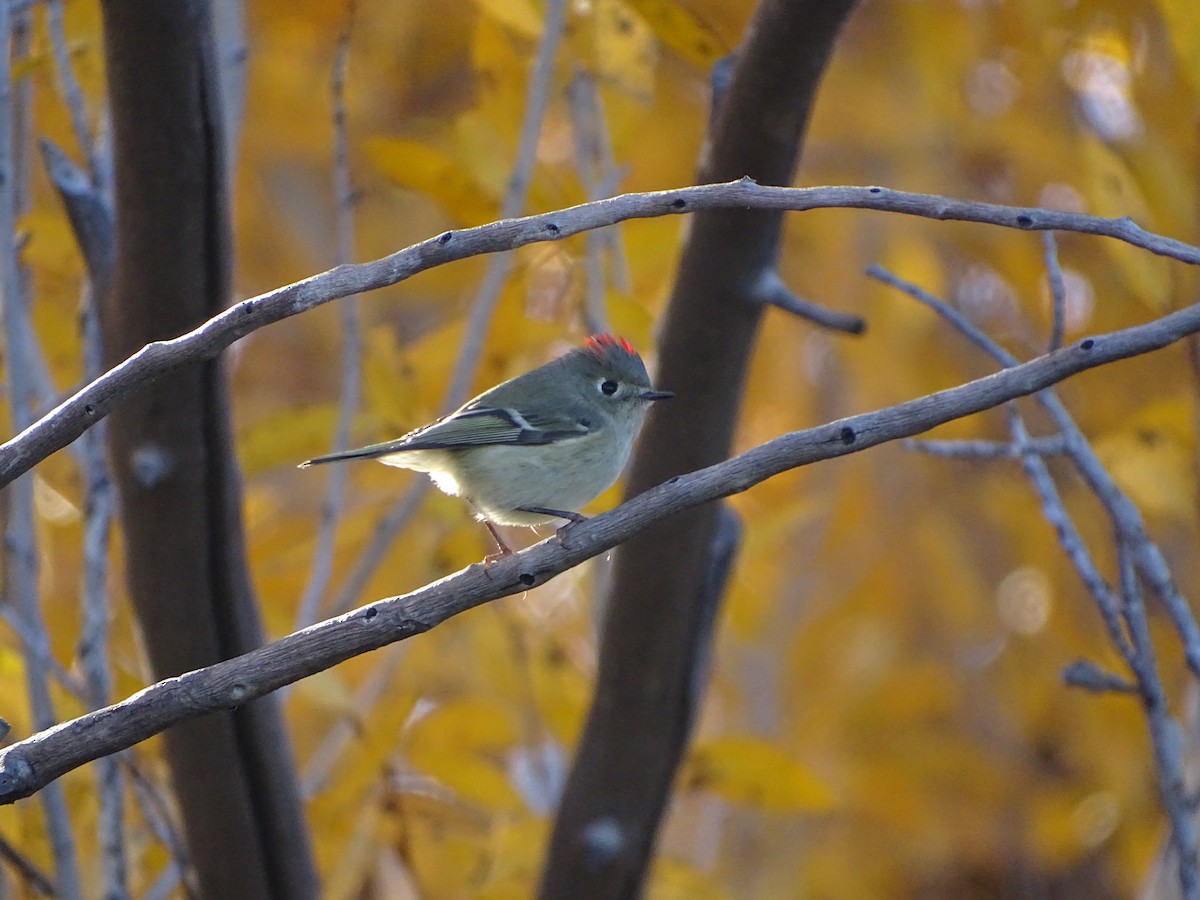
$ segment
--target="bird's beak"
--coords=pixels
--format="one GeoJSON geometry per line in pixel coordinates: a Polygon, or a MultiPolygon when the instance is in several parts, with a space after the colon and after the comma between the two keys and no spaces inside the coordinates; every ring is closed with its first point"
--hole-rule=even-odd
{"type": "Polygon", "coordinates": [[[665,391],[658,391],[651,390],[643,392],[639,395],[640,399],[647,401],[654,401],[671,399],[675,396],[673,392],[665,391]]]}

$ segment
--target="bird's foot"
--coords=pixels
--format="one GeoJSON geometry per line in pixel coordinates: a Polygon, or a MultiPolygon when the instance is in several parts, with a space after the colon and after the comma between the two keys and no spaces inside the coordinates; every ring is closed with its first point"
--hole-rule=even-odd
{"type": "Polygon", "coordinates": [[[565,546],[564,542],[570,529],[575,525],[587,521],[587,517],[573,511],[555,509],[544,507],[521,507],[519,511],[565,519],[567,523],[556,530],[556,540],[560,547],[565,546]]]}
{"type": "Polygon", "coordinates": [[[486,570],[497,561],[511,555],[515,552],[505,543],[496,529],[489,520],[483,519],[483,523],[490,533],[498,548],[495,553],[488,554],[484,557],[483,564],[486,570]]]}

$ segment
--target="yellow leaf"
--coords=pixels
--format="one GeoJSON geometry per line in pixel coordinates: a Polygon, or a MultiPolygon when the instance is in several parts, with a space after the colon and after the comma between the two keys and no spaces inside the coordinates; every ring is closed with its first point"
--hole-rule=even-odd
{"type": "Polygon", "coordinates": [[[337,670],[328,670],[304,679],[297,683],[294,689],[296,697],[312,707],[333,714],[353,718],[357,716],[357,712],[352,695],[337,670]]]}
{"type": "Polygon", "coordinates": [[[669,0],[629,0],[629,4],[637,11],[661,41],[685,60],[707,71],[725,51],[718,35],[693,11],[680,3],[669,0]]]}
{"type": "Polygon", "coordinates": [[[481,13],[521,37],[532,40],[540,38],[542,31],[542,18],[534,4],[526,0],[473,0],[481,13]]]}
{"type": "Polygon", "coordinates": [[[556,645],[545,645],[535,653],[532,660],[531,673],[540,711],[546,726],[558,739],[568,745],[574,743],[580,731],[590,695],[590,682],[588,676],[570,658],[563,647],[556,645]]]}
{"type": "Polygon", "coordinates": [[[523,804],[508,779],[502,754],[517,741],[517,726],[505,709],[478,698],[463,698],[443,704],[414,724],[409,731],[408,756],[413,765],[475,803],[490,809],[519,809],[523,804]]]}
{"type": "Polygon", "coordinates": [[[466,800],[486,809],[504,811],[521,809],[523,805],[520,797],[509,781],[500,761],[448,750],[438,751],[426,747],[412,756],[413,763],[466,800]]]}
{"type": "Polygon", "coordinates": [[[1193,91],[1200,91],[1200,21],[1192,0],[1159,0],[1158,6],[1167,24],[1164,31],[1171,42],[1180,68],[1191,82],[1193,91]]]}
{"type": "Polygon", "coordinates": [[[1083,855],[1096,848],[1085,841],[1080,826],[1080,799],[1068,788],[1060,787],[1055,790],[1047,790],[1031,797],[1029,813],[1032,820],[1031,829],[1039,855],[1048,865],[1065,868],[1077,863],[1083,855]]]}
{"type": "Polygon", "coordinates": [[[418,796],[403,800],[403,844],[405,861],[420,884],[422,898],[464,898],[477,896],[480,883],[486,876],[488,857],[486,848],[487,824],[476,818],[468,820],[461,809],[457,815],[443,804],[432,808],[418,796]]]}
{"type": "Polygon", "coordinates": [[[531,896],[540,868],[549,830],[549,822],[541,816],[525,815],[503,819],[496,824],[490,835],[489,846],[491,863],[486,884],[478,891],[477,900],[521,900],[531,896]]]}
{"type": "MultiPolygon", "coordinates": [[[[1091,208],[1088,212],[1109,217],[1129,216],[1143,227],[1154,229],[1155,223],[1145,193],[1124,159],[1098,138],[1088,136],[1082,140],[1084,170],[1086,174],[1091,208]]],[[[1119,241],[1105,241],[1099,245],[1113,260],[1121,277],[1123,288],[1153,310],[1166,311],[1170,306],[1172,298],[1172,285],[1169,261],[1119,241]]]]}
{"type": "Polygon", "coordinates": [[[597,0],[592,17],[592,33],[598,74],[606,80],[617,85],[637,98],[648,101],[653,95],[658,54],[658,44],[650,27],[635,10],[621,0],[597,0]]]}
{"type": "Polygon", "coordinates": [[[37,70],[43,68],[49,59],[48,54],[32,54],[19,59],[12,67],[10,78],[13,82],[17,82],[30,76],[37,70]]]}
{"type": "Polygon", "coordinates": [[[693,751],[685,768],[684,783],[690,787],[708,789],[728,800],[776,812],[808,812],[829,810],[836,806],[838,801],[831,788],[804,766],[764,739],[747,736],[730,736],[702,744],[693,751]]]}
{"type": "Polygon", "coordinates": [[[468,172],[462,162],[424,143],[408,139],[376,137],[365,141],[365,152],[380,174],[397,185],[424,194],[436,202],[460,224],[470,226],[486,223],[496,217],[499,204],[497,198],[468,172]]]}
{"type": "MultiPolygon", "coordinates": [[[[384,699],[368,710],[359,709],[355,699],[347,694],[340,710],[344,721],[354,729],[352,738],[342,747],[335,766],[328,770],[327,777],[317,785],[318,792],[310,804],[309,814],[314,823],[319,822],[330,827],[350,828],[349,818],[369,802],[377,802],[376,792],[380,783],[386,780],[386,770],[397,752],[398,739],[416,701],[415,691],[393,684],[384,699]]],[[[297,699],[315,705],[326,703],[325,711],[337,709],[339,685],[325,685],[323,694],[297,693],[297,699]]],[[[326,727],[314,737],[323,739],[327,733],[326,727]]],[[[315,679],[305,679],[297,688],[307,685],[315,679]]],[[[309,712],[305,707],[298,707],[298,711],[309,712]]]]}
{"type": "Polygon", "coordinates": [[[730,896],[712,876],[711,872],[701,871],[694,867],[666,857],[661,857],[655,861],[647,893],[649,900],[718,900],[730,896]]]}
{"type": "Polygon", "coordinates": [[[284,464],[297,465],[304,460],[329,451],[338,413],[336,403],[321,403],[288,408],[259,418],[241,431],[238,440],[239,457],[247,475],[254,475],[284,464]]]}
{"type": "MultiPolygon", "coordinates": [[[[364,337],[363,378],[363,407],[373,419],[371,433],[365,436],[366,441],[379,441],[397,437],[422,424],[436,412],[436,400],[427,397],[424,403],[417,393],[426,381],[410,371],[406,355],[398,343],[395,329],[386,324],[374,326],[366,330],[364,337]]],[[[431,354],[422,354],[426,358],[441,359],[431,354]]]]}
{"type": "Polygon", "coordinates": [[[1194,443],[1189,400],[1159,400],[1130,418],[1121,429],[1102,436],[1095,441],[1096,453],[1117,483],[1144,512],[1173,518],[1183,522],[1192,522],[1196,514],[1196,475],[1192,465],[1194,443]]]}
{"type": "Polygon", "coordinates": [[[518,729],[509,713],[497,705],[476,697],[466,697],[443,703],[415,723],[410,730],[410,737],[413,743],[421,742],[430,745],[440,745],[460,751],[506,750],[518,741],[518,729]]]}

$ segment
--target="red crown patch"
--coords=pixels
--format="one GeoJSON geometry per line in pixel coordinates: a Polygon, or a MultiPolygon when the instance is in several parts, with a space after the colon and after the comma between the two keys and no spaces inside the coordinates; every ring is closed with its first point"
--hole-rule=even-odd
{"type": "Polygon", "coordinates": [[[631,343],[624,338],[619,338],[609,334],[605,333],[593,335],[586,339],[584,347],[595,356],[602,357],[613,348],[618,348],[632,356],[636,356],[637,352],[631,343]]]}

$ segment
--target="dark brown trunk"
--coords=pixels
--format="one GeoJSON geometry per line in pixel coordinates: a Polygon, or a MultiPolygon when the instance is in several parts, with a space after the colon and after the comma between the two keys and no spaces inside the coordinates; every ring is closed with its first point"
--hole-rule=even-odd
{"type": "MultiPolygon", "coordinates": [[[[207,3],[194,1],[110,0],[103,3],[107,65],[115,139],[117,256],[114,284],[101,309],[105,364],[112,367],[150,341],[174,338],[222,309],[229,291],[230,248],[223,145],[207,3]]],[[[128,584],[155,680],[246,652],[263,640],[244,555],[239,474],[232,446],[227,382],[219,362],[188,367],[154,382],[110,415],[108,434],[113,471],[119,492],[128,584]]],[[[289,747],[277,701],[269,696],[232,713],[213,714],[176,726],[165,733],[165,749],[201,894],[206,897],[315,897],[315,875],[289,747]]]]}

